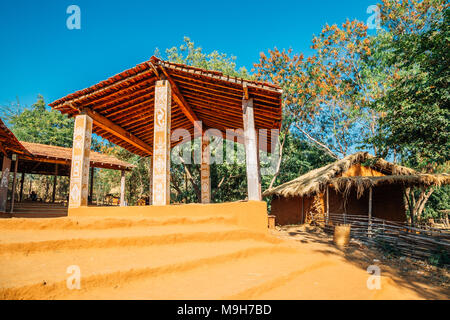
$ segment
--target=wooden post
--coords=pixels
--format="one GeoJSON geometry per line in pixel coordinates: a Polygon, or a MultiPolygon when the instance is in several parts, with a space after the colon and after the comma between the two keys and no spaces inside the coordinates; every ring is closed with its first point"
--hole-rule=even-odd
{"type": "Polygon", "coordinates": [[[153,205],[166,205],[170,204],[170,139],[171,117],[171,86],[167,80],[161,80],[156,82],[155,93],[154,124],[153,166],[153,202],[152,200],[153,205]]]}
{"type": "Polygon", "coordinates": [[[74,208],[88,205],[88,187],[90,158],[89,160],[90,153],[92,126],[93,122],[91,118],[85,114],[81,114],[76,116],[75,120],[74,131],[71,169],[69,203],[69,208],[74,208]]]}
{"type": "Polygon", "coordinates": [[[3,156],[2,177],[1,175],[0,186],[0,212],[6,212],[7,210],[7,204],[8,192],[9,180],[11,164],[11,159],[6,156],[3,156]]]}
{"type": "Polygon", "coordinates": [[[126,183],[125,175],[125,170],[121,170],[121,179],[120,196],[120,206],[125,206],[125,181],[126,183]]]}
{"type": "Polygon", "coordinates": [[[330,223],[329,222],[329,187],[327,184],[326,193],[326,224],[330,223]]]}
{"type": "Polygon", "coordinates": [[[90,184],[89,197],[92,204],[93,202],[93,197],[94,181],[94,177],[95,169],[96,168],[92,167],[90,169],[90,184]]]}
{"type": "Polygon", "coordinates": [[[369,192],[369,200],[368,217],[368,237],[371,238],[372,236],[372,192],[372,187],[370,187],[369,192]]]}
{"type": "Polygon", "coordinates": [[[15,159],[15,163],[13,177],[12,190],[11,201],[10,212],[13,213],[14,208],[15,196],[16,182],[16,178],[18,166],[18,162],[19,160],[17,155],[13,155],[13,156],[15,159]]]}
{"type": "Polygon", "coordinates": [[[302,210],[302,223],[305,223],[306,221],[306,219],[304,209],[304,196],[302,196],[301,206],[302,210]]]}
{"type": "Polygon", "coordinates": [[[242,105],[243,111],[244,133],[245,140],[246,166],[247,175],[248,193],[248,200],[261,201],[261,189],[259,165],[258,154],[257,137],[254,120],[253,99],[243,99],[243,103],[242,105]]]}
{"type": "Polygon", "coordinates": [[[206,204],[211,203],[211,190],[210,167],[210,155],[209,136],[204,134],[202,137],[202,143],[201,150],[202,148],[201,165],[201,203],[206,204]]]}
{"type": "Polygon", "coordinates": [[[53,182],[52,199],[52,203],[56,202],[55,201],[56,193],[57,180],[58,170],[58,164],[55,164],[54,180],[53,182]]]}
{"type": "Polygon", "coordinates": [[[19,201],[22,202],[23,198],[23,192],[24,184],[25,174],[23,171],[21,177],[20,193],[19,197],[19,201]]]}

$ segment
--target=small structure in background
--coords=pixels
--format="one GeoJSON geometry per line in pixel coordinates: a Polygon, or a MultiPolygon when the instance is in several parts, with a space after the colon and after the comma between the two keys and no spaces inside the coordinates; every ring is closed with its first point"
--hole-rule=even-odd
{"type": "Polygon", "coordinates": [[[445,174],[437,175],[419,174],[412,169],[397,165],[364,152],[359,152],[320,168],[311,171],[291,181],[266,191],[263,196],[272,197],[271,214],[276,216],[278,225],[302,224],[306,222],[323,221],[328,222],[330,214],[343,216],[345,222],[346,215],[361,216],[399,222],[406,222],[406,212],[404,198],[405,188],[414,186],[425,187],[450,183],[450,176],[445,174]]]}
{"type": "MultiPolygon", "coordinates": [[[[63,147],[18,141],[14,135],[0,119],[0,155],[0,166],[2,169],[0,193],[0,212],[13,212],[15,203],[19,203],[26,200],[23,193],[25,176],[26,174],[49,175],[54,176],[53,182],[51,202],[55,204],[56,198],[56,189],[58,177],[65,176],[70,176],[72,159],[72,148],[63,147]],[[12,174],[12,186],[10,191],[9,187],[9,182],[12,174]],[[21,173],[20,182],[17,181],[17,174],[21,173]],[[19,185],[19,192],[15,191],[19,185]]],[[[136,166],[111,156],[92,151],[88,168],[91,168],[90,172],[89,195],[91,200],[93,197],[93,185],[94,173],[93,168],[102,168],[122,171],[122,178],[127,170],[129,171],[136,166]]],[[[35,192],[29,199],[32,203],[43,202],[35,192]]],[[[121,191],[125,191],[125,179],[121,180],[121,191]]],[[[67,202],[67,196],[62,202],[67,202]]],[[[123,194],[120,199],[124,199],[123,194]]],[[[32,207],[38,206],[37,204],[32,207]]]]}

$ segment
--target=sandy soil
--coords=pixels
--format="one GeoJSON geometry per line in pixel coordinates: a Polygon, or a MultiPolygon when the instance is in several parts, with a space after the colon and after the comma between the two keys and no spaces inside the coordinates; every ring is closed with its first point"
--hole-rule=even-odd
{"type": "Polygon", "coordinates": [[[331,238],[318,230],[305,227],[292,227],[275,230],[267,234],[261,234],[239,229],[222,217],[202,217],[201,219],[181,218],[148,219],[112,218],[5,219],[0,221],[0,299],[245,299],[446,299],[450,297],[447,271],[402,261],[408,266],[407,270],[379,254],[353,242],[345,252],[338,249],[330,242],[331,238]],[[374,263],[381,268],[381,290],[368,290],[367,285],[368,275],[366,268],[374,263]],[[69,290],[65,282],[70,275],[66,272],[69,265],[78,265],[81,271],[81,290],[69,290]]]}

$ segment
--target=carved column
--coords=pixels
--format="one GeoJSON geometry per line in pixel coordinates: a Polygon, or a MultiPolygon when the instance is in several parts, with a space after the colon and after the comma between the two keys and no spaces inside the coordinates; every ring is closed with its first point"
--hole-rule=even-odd
{"type": "Polygon", "coordinates": [[[75,120],[74,131],[72,157],[71,172],[70,183],[69,208],[74,208],[88,205],[88,186],[89,180],[90,154],[92,127],[93,122],[91,118],[84,114],[76,116],[75,120]]]}
{"type": "Polygon", "coordinates": [[[211,190],[210,167],[210,140],[208,135],[202,134],[202,148],[201,171],[201,203],[206,204],[211,203],[211,190]]]}
{"type": "Polygon", "coordinates": [[[243,114],[245,145],[247,178],[248,190],[248,199],[259,201],[261,200],[261,189],[259,165],[258,147],[257,134],[255,129],[253,99],[243,99],[243,114]]]}
{"type": "Polygon", "coordinates": [[[156,82],[155,93],[154,126],[153,157],[153,198],[152,205],[166,205],[170,204],[170,138],[171,116],[171,88],[169,82],[166,80],[162,80],[156,82]]]}
{"type": "Polygon", "coordinates": [[[120,196],[120,206],[125,206],[125,187],[126,183],[125,174],[125,170],[121,170],[121,179],[120,196]]]}
{"type": "Polygon", "coordinates": [[[7,210],[7,202],[8,192],[9,180],[11,164],[11,159],[5,156],[3,156],[3,160],[2,173],[0,183],[0,212],[6,212],[7,210]]]}

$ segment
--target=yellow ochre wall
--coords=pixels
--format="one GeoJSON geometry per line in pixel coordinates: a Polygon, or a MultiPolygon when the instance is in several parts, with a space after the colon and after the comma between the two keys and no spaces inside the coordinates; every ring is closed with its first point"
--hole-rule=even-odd
{"type": "Polygon", "coordinates": [[[384,174],[380,172],[369,167],[362,166],[361,164],[356,164],[352,166],[345,172],[340,176],[342,177],[363,176],[385,176],[384,174]]]}
{"type": "Polygon", "coordinates": [[[144,217],[149,218],[153,217],[157,218],[164,217],[191,217],[214,216],[231,216],[237,226],[254,231],[268,232],[268,219],[266,202],[260,201],[249,201],[247,202],[219,203],[215,204],[193,204],[177,205],[155,206],[102,207],[89,207],[69,208],[68,213],[69,217],[114,217],[118,218],[129,217],[144,217]]]}

